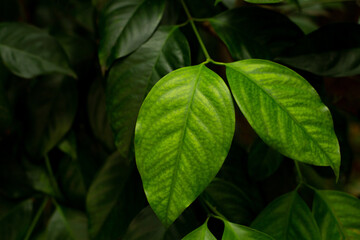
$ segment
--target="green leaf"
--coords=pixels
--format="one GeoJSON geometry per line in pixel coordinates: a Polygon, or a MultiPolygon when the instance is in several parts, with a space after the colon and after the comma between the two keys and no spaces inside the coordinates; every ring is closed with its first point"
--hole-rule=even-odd
{"type": "Polygon", "coordinates": [[[190,233],[186,235],[183,239],[184,240],[216,240],[216,239],[212,233],[210,231],[207,226],[208,219],[206,222],[202,225],[190,233]]]}
{"type": "Polygon", "coordinates": [[[110,66],[114,60],[127,55],[136,49],[148,39],[155,30],[161,19],[165,6],[165,0],[112,0],[102,12],[99,25],[100,25],[100,35],[99,58],[101,66],[106,68],[110,66]]]}
{"type": "Polygon", "coordinates": [[[32,26],[22,23],[0,23],[0,55],[3,62],[8,69],[14,74],[24,78],[32,78],[39,75],[54,73],[60,73],[68,75],[72,77],[76,77],[76,75],[69,66],[67,58],[65,53],[56,40],[44,31],[32,26]]]}
{"type": "Polygon", "coordinates": [[[228,88],[219,76],[201,64],[196,66],[182,68],[172,72],[160,80],[149,93],[140,110],[135,133],[135,149],[137,166],[140,173],[147,198],[152,208],[164,225],[168,227],[199,195],[211,181],[219,170],[229,150],[234,132],[234,108],[228,88]]]}
{"type": "Polygon", "coordinates": [[[33,200],[29,199],[15,205],[12,203],[8,202],[3,199],[0,199],[0,235],[2,239],[11,240],[23,240],[26,234],[27,230],[31,223],[33,206],[33,200]]]}
{"type": "Polygon", "coordinates": [[[209,20],[215,31],[226,45],[234,59],[238,60],[242,59],[253,58],[272,59],[286,49],[294,44],[294,42],[304,36],[302,32],[296,25],[283,15],[267,9],[255,7],[240,7],[224,12],[210,19],[209,20]]]}
{"type": "Polygon", "coordinates": [[[43,156],[59,143],[59,142],[70,129],[74,120],[77,108],[77,94],[76,83],[74,79],[68,78],[61,75],[55,75],[39,79],[35,82],[30,91],[27,104],[28,106],[28,112],[26,120],[26,145],[29,152],[33,155],[43,156]]]}
{"type": "Polygon", "coordinates": [[[276,60],[296,68],[308,71],[321,76],[327,76],[336,77],[357,75],[360,74],[360,25],[353,23],[339,23],[335,24],[329,24],[311,33],[297,42],[296,44],[276,60]]]}
{"type": "Polygon", "coordinates": [[[51,240],[89,240],[88,234],[87,227],[87,218],[85,214],[77,210],[64,207],[56,204],[56,209],[49,221],[46,234],[46,239],[51,240]]]}
{"type": "Polygon", "coordinates": [[[177,27],[171,26],[160,27],[150,40],[135,52],[125,59],[117,63],[111,68],[107,81],[106,95],[107,99],[107,108],[109,113],[111,125],[115,133],[115,142],[118,148],[122,152],[127,153],[132,143],[137,116],[142,103],[148,92],[159,79],[175,69],[190,65],[190,50],[186,39],[177,27]]]}
{"type": "Polygon", "coordinates": [[[224,234],[223,232],[222,240],[241,240],[245,239],[268,240],[273,240],[275,239],[266,234],[251,228],[233,223],[223,220],[224,224],[224,234]]]}
{"type": "Polygon", "coordinates": [[[131,159],[122,157],[117,151],[108,158],[89,189],[86,201],[86,206],[89,219],[89,234],[91,239],[117,239],[124,234],[130,222],[145,205],[145,201],[142,190],[140,179],[138,179],[136,175],[134,177],[135,162],[131,159]]]}
{"type": "Polygon", "coordinates": [[[256,4],[270,4],[279,3],[283,2],[283,0],[245,0],[246,2],[256,4]]]}
{"type": "Polygon", "coordinates": [[[317,93],[308,82],[295,72],[281,65],[265,60],[245,60],[232,63],[226,65],[226,73],[234,97],[240,109],[256,132],[262,139],[267,144],[287,157],[306,163],[321,166],[331,166],[338,179],[340,164],[340,157],[339,144],[333,128],[333,124],[331,114],[327,107],[322,103],[320,98],[317,93]]]}
{"type": "Polygon", "coordinates": [[[301,198],[295,190],[291,192],[283,195],[273,201],[262,211],[251,225],[251,227],[257,229],[266,233],[278,240],[288,240],[295,239],[300,240],[317,239],[321,239],[320,232],[313,216],[312,215],[310,210],[306,204],[301,198]]]}
{"type": "Polygon", "coordinates": [[[284,158],[280,153],[270,147],[266,144],[259,138],[253,144],[249,153],[248,166],[248,171],[250,176],[254,179],[258,181],[263,180],[267,178],[273,174],[278,168],[282,162],[284,158]]]}
{"type": "Polygon", "coordinates": [[[217,178],[215,178],[209,185],[205,190],[202,195],[209,205],[210,204],[212,209],[214,209],[227,219],[232,222],[243,224],[250,224],[256,213],[256,209],[253,205],[253,199],[250,198],[247,193],[230,182],[217,178]]]}
{"type": "Polygon", "coordinates": [[[360,239],[360,200],[348,194],[342,192],[327,190],[315,190],[315,193],[313,205],[313,213],[321,232],[323,240],[328,239],[360,239]]]}

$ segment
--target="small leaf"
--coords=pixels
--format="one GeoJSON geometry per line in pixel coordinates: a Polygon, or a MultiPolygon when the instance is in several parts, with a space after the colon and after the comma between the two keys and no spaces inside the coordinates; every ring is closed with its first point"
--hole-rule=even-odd
{"type": "Polygon", "coordinates": [[[118,152],[114,152],[107,160],[90,187],[86,201],[86,207],[89,218],[89,234],[91,239],[117,239],[124,234],[130,222],[145,205],[145,201],[141,187],[140,179],[134,174],[135,163],[132,159],[122,157],[118,152]]]}
{"type": "Polygon", "coordinates": [[[8,202],[3,199],[0,199],[0,235],[2,239],[11,240],[23,240],[29,227],[31,223],[32,217],[33,204],[33,200],[29,199],[22,202],[16,205],[12,203],[8,202]]]}
{"type": "Polygon", "coordinates": [[[222,240],[241,240],[245,239],[268,240],[273,240],[275,239],[266,234],[251,228],[233,223],[223,220],[224,224],[224,232],[222,238],[222,240]]]}
{"type": "Polygon", "coordinates": [[[148,92],[159,79],[175,69],[190,65],[190,50],[186,39],[176,26],[167,26],[165,27],[160,27],[150,40],[135,52],[125,59],[115,64],[111,69],[107,80],[106,97],[107,107],[110,117],[110,121],[115,133],[115,142],[119,150],[126,154],[129,150],[132,144],[136,120],[140,107],[148,92]]]}
{"type": "Polygon", "coordinates": [[[333,124],[331,114],[327,107],[322,103],[320,98],[317,93],[308,82],[299,75],[286,67],[266,60],[243,60],[226,65],[226,73],[234,97],[241,110],[253,128],[266,144],[288,157],[302,162],[320,166],[331,166],[338,179],[340,164],[340,157],[339,144],[333,128],[333,124]]]}
{"type": "Polygon", "coordinates": [[[360,200],[348,194],[342,192],[326,190],[315,190],[315,193],[313,205],[313,213],[321,232],[323,240],[332,239],[360,239],[360,200]]]}
{"type": "Polygon", "coordinates": [[[161,79],[150,92],[142,105],[136,125],[135,140],[136,163],[141,176],[145,192],[151,207],[166,227],[170,226],[175,219],[195,200],[211,181],[219,170],[229,150],[234,132],[234,110],[231,96],[227,87],[220,77],[203,65],[197,65],[176,70],[161,79]]]}
{"type": "Polygon", "coordinates": [[[87,229],[87,218],[85,214],[77,210],[72,209],[61,206],[56,204],[56,209],[54,213],[50,219],[47,228],[46,239],[53,240],[89,240],[87,229]]]}
{"type": "Polygon", "coordinates": [[[207,226],[208,219],[203,225],[202,225],[190,233],[185,236],[182,240],[216,240],[216,239],[212,233],[210,231],[207,226]]]}
{"type": "Polygon", "coordinates": [[[148,39],[154,31],[161,19],[165,6],[165,0],[112,0],[102,12],[99,25],[100,25],[100,35],[99,58],[101,66],[106,68],[110,66],[114,60],[127,55],[136,49],[148,39]]]}
{"type": "Polygon", "coordinates": [[[3,62],[10,71],[16,75],[25,78],[32,78],[39,75],[54,73],[60,73],[68,75],[72,77],[76,77],[75,73],[70,69],[66,55],[64,51],[53,37],[52,37],[45,32],[33,26],[22,23],[0,23],[0,55],[3,62]]]}
{"type": "Polygon", "coordinates": [[[273,174],[278,168],[282,162],[284,158],[280,153],[270,147],[266,144],[259,138],[255,142],[251,148],[249,153],[248,166],[248,171],[250,176],[254,179],[258,181],[263,180],[267,178],[273,174]]]}
{"type": "Polygon", "coordinates": [[[257,229],[266,233],[278,240],[288,240],[295,239],[300,240],[317,239],[321,239],[320,233],[314,218],[305,202],[301,198],[296,191],[294,191],[283,195],[273,201],[262,211],[251,225],[251,227],[257,229]]]}
{"type": "Polygon", "coordinates": [[[215,31],[226,45],[234,59],[238,60],[242,59],[253,58],[272,59],[285,49],[293,45],[295,41],[304,36],[303,33],[296,25],[283,15],[267,9],[255,7],[240,7],[224,12],[210,19],[209,20],[215,31]]]}
{"type": "Polygon", "coordinates": [[[322,76],[327,76],[336,77],[357,75],[360,74],[360,25],[353,23],[337,23],[325,26],[311,33],[297,42],[293,47],[289,49],[282,55],[276,59],[284,64],[322,76]]]}

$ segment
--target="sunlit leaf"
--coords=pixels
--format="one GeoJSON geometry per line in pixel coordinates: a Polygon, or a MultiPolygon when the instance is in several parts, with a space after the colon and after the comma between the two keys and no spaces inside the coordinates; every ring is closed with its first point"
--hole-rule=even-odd
{"type": "Polygon", "coordinates": [[[266,144],[288,157],[302,162],[320,166],[331,166],[334,171],[338,178],[340,163],[340,157],[339,144],[333,128],[332,118],[329,110],[322,102],[317,93],[308,82],[295,72],[281,65],[265,60],[243,60],[226,65],[226,74],[234,97],[241,110],[253,128],[266,144]]]}
{"type": "Polygon", "coordinates": [[[174,71],[162,78],[152,89],[142,105],[136,125],[135,142],[136,163],[141,176],[147,198],[152,208],[165,226],[169,226],[199,195],[211,181],[219,170],[229,150],[234,131],[234,110],[231,96],[227,87],[221,78],[203,65],[182,68],[174,71]]]}
{"type": "Polygon", "coordinates": [[[100,64],[104,67],[109,67],[113,61],[127,55],[136,49],[148,39],[154,31],[161,19],[165,5],[165,0],[112,0],[104,9],[102,12],[99,25],[100,29],[100,37],[99,56],[100,64]]]}
{"type": "Polygon", "coordinates": [[[323,240],[332,239],[360,239],[360,200],[348,194],[342,192],[327,190],[316,190],[315,193],[313,205],[313,213],[321,232],[323,240]]]}
{"type": "Polygon", "coordinates": [[[110,117],[110,121],[115,133],[115,142],[119,150],[124,153],[128,152],[132,144],[137,115],[143,101],[148,92],[159,79],[175,69],[186,66],[190,64],[190,52],[188,44],[183,34],[179,31],[177,27],[168,26],[162,27],[155,33],[151,39],[135,52],[125,59],[117,63],[111,68],[107,81],[106,95],[107,99],[107,107],[110,117]]]}
{"type": "Polygon", "coordinates": [[[216,239],[212,233],[210,231],[207,226],[207,221],[208,223],[207,219],[206,222],[202,225],[190,233],[186,235],[183,239],[184,240],[216,240],[216,239]]]}
{"type": "Polygon", "coordinates": [[[275,239],[266,234],[251,228],[233,223],[229,222],[230,221],[223,220],[224,224],[224,232],[222,238],[222,240],[241,240],[245,239],[268,240],[273,240],[275,239]]]}
{"type": "Polygon", "coordinates": [[[320,232],[313,216],[309,208],[296,191],[291,192],[283,195],[273,201],[262,211],[251,225],[251,227],[266,233],[278,240],[287,240],[296,239],[300,240],[317,239],[321,239],[320,232]]]}
{"type": "Polygon", "coordinates": [[[75,77],[76,77],[75,73],[70,69],[66,55],[64,51],[53,37],[52,37],[44,31],[37,28],[36,27],[21,23],[0,23],[0,56],[5,66],[14,74],[26,78],[31,78],[40,75],[52,73],[60,73],[75,77]]]}

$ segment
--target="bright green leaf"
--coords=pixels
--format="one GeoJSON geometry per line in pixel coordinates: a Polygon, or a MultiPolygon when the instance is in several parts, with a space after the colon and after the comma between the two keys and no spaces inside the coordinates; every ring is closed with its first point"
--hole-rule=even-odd
{"type": "Polygon", "coordinates": [[[137,166],[140,173],[147,198],[152,208],[165,226],[169,226],[199,195],[211,181],[219,170],[229,150],[234,132],[234,109],[230,93],[227,87],[220,77],[203,65],[199,65],[175,70],[160,80],[149,93],[140,110],[135,133],[135,149],[137,166]]]}
{"type": "Polygon", "coordinates": [[[60,206],[56,204],[56,209],[49,221],[46,234],[46,239],[51,240],[89,240],[88,234],[87,227],[87,218],[85,214],[77,210],[68,208],[66,207],[60,206]]]}
{"type": "Polygon", "coordinates": [[[339,174],[340,158],[339,144],[333,128],[332,118],[329,110],[322,102],[317,93],[308,82],[295,72],[281,65],[265,60],[245,60],[232,63],[226,65],[226,73],[234,97],[241,110],[253,128],[266,144],[288,157],[302,162],[320,166],[331,166],[338,178],[339,174]]]}
{"type": "Polygon", "coordinates": [[[251,228],[233,223],[223,220],[224,224],[224,232],[222,238],[222,240],[241,240],[245,239],[268,240],[274,240],[272,237],[266,234],[251,228]]]}
{"type": "Polygon", "coordinates": [[[202,225],[190,233],[186,235],[183,239],[184,240],[216,240],[216,239],[212,233],[210,231],[207,226],[207,221],[208,223],[207,219],[206,222],[202,225]]]}
{"type": "Polygon", "coordinates": [[[177,27],[168,26],[162,27],[155,33],[151,39],[135,52],[125,59],[117,63],[111,68],[107,81],[106,95],[107,99],[107,107],[110,117],[110,121],[115,133],[115,142],[118,148],[122,152],[127,153],[132,144],[137,115],[145,97],[152,87],[159,79],[175,69],[186,66],[190,64],[190,51],[186,39],[177,27]]]}
{"type": "Polygon", "coordinates": [[[161,19],[165,6],[165,0],[112,0],[102,12],[99,25],[100,25],[100,35],[99,58],[101,66],[106,68],[110,66],[114,60],[127,55],[136,49],[148,39],[154,31],[161,19]]]}
{"type": "Polygon", "coordinates": [[[145,205],[145,198],[142,191],[140,180],[137,175],[134,175],[135,163],[132,159],[122,157],[117,151],[106,160],[105,165],[104,165],[91,185],[87,195],[86,204],[87,211],[89,218],[89,234],[91,239],[118,239],[124,234],[130,222],[145,205]]]}
{"type": "Polygon", "coordinates": [[[338,23],[325,26],[313,32],[301,39],[291,48],[276,60],[299,69],[305,70],[318,75],[323,76],[339,77],[344,76],[351,76],[360,74],[360,25],[353,23],[338,23]]]}
{"type": "Polygon", "coordinates": [[[313,213],[321,232],[323,240],[334,239],[360,239],[360,200],[348,194],[342,192],[326,190],[315,190],[315,193],[313,205],[313,213]]]}
{"type": "Polygon", "coordinates": [[[313,216],[309,208],[296,191],[294,191],[283,195],[273,201],[262,211],[251,225],[251,227],[257,229],[266,233],[278,240],[290,240],[295,239],[300,240],[321,239],[320,232],[313,216]]]}
{"type": "Polygon", "coordinates": [[[294,42],[303,36],[302,32],[296,25],[283,15],[267,9],[255,7],[240,7],[224,12],[210,19],[209,20],[215,31],[226,45],[233,58],[237,60],[251,58],[272,59],[284,50],[294,44],[294,42]]]}
{"type": "Polygon", "coordinates": [[[32,199],[26,200],[16,205],[12,203],[8,202],[3,199],[0,199],[0,233],[1,239],[12,240],[23,240],[30,225],[32,219],[33,201],[32,199]]]}
{"type": "Polygon", "coordinates": [[[66,55],[64,51],[53,37],[52,37],[44,31],[37,28],[36,27],[21,23],[0,23],[0,56],[5,66],[14,74],[24,78],[32,78],[39,75],[54,73],[59,73],[68,75],[74,77],[76,77],[75,73],[70,69],[66,55]]]}

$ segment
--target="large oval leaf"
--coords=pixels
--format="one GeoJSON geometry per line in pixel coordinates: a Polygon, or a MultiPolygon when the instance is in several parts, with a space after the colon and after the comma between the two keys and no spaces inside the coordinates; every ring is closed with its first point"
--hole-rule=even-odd
{"type": "Polygon", "coordinates": [[[100,37],[99,56],[100,64],[104,67],[109,67],[113,61],[130,53],[136,49],[149,38],[154,31],[161,19],[165,6],[165,0],[112,0],[103,11],[100,20],[100,37]]]}
{"type": "Polygon", "coordinates": [[[251,226],[252,227],[268,234],[278,240],[290,240],[295,239],[300,240],[321,239],[320,232],[310,210],[306,204],[301,198],[296,191],[294,191],[281,196],[273,201],[260,213],[251,226]]]}
{"type": "Polygon", "coordinates": [[[300,39],[303,35],[302,31],[292,22],[286,17],[271,10],[267,10],[263,8],[253,7],[243,7],[227,11],[209,19],[210,22],[221,39],[227,46],[233,58],[238,60],[242,59],[253,58],[271,59],[290,46],[294,45],[295,40],[300,39]]]}
{"type": "Polygon", "coordinates": [[[203,65],[198,65],[173,71],[158,82],[150,92],[142,105],[136,125],[135,140],[136,163],[141,176],[146,195],[152,208],[165,226],[169,226],[181,213],[184,209],[190,205],[211,181],[220,168],[228,152],[234,132],[234,110],[231,96],[227,87],[220,77],[203,65]]]}
{"type": "Polygon", "coordinates": [[[326,190],[316,190],[315,193],[313,205],[313,213],[316,220],[321,231],[322,237],[323,240],[332,239],[360,239],[360,200],[348,194],[342,192],[326,190]]]}
{"type": "Polygon", "coordinates": [[[277,60],[288,65],[323,76],[329,76],[336,77],[357,75],[360,74],[360,25],[353,23],[338,23],[325,26],[311,33],[297,42],[293,47],[288,50],[281,56],[277,60]]]}
{"type": "Polygon", "coordinates": [[[331,166],[334,171],[338,178],[340,163],[340,157],[339,144],[333,128],[332,118],[329,110],[321,101],[320,97],[308,82],[295,72],[281,65],[265,60],[245,60],[232,63],[226,65],[226,73],[234,97],[242,112],[256,132],[267,144],[286,156],[296,160],[315,165],[322,166],[331,166]]]}
{"type": "Polygon", "coordinates": [[[0,23],[0,56],[5,66],[14,74],[24,78],[32,78],[39,75],[53,73],[60,73],[75,77],[76,77],[75,73],[70,69],[66,54],[54,38],[49,35],[44,31],[29,25],[21,23],[0,23]]]}
{"type": "Polygon", "coordinates": [[[210,231],[207,226],[207,221],[208,223],[207,219],[206,222],[202,225],[190,233],[185,236],[182,240],[216,240],[216,239],[212,233],[210,231]]]}
{"type": "Polygon", "coordinates": [[[245,239],[268,240],[274,240],[272,237],[266,234],[251,228],[233,223],[229,222],[230,221],[223,220],[224,224],[224,232],[222,238],[222,240],[241,240],[245,239]]]}
{"type": "Polygon", "coordinates": [[[155,83],[163,76],[176,69],[190,64],[190,50],[186,39],[177,27],[161,27],[148,42],[124,60],[117,63],[111,68],[107,81],[106,98],[107,96],[107,108],[109,113],[111,125],[115,133],[115,142],[119,150],[126,153],[132,143],[136,120],[138,112],[145,97],[155,83]]]}

